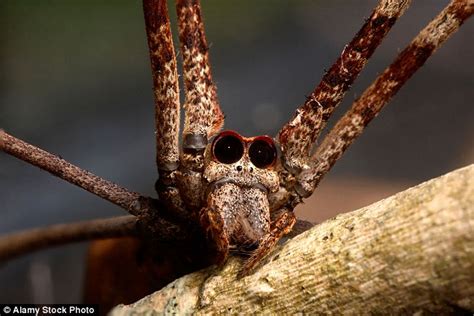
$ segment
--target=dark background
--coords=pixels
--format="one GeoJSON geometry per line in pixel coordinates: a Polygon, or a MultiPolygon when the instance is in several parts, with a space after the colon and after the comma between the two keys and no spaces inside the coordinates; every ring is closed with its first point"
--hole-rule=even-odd
{"type": "MultiPolygon", "coordinates": [[[[0,127],[18,137],[61,156],[73,163],[130,189],[152,196],[155,177],[151,79],[141,3],[137,1],[3,1],[0,6],[0,127]]],[[[238,130],[245,135],[265,134],[274,135],[295,111],[361,25],[377,1],[214,1],[203,1],[203,9],[211,55],[214,77],[218,85],[221,104],[226,116],[226,128],[238,130]]],[[[474,160],[473,139],[473,39],[474,24],[470,20],[409,82],[341,160],[308,203],[297,211],[298,216],[319,221],[335,214],[362,206],[410,186],[468,164],[474,160]]],[[[0,234],[22,229],[78,220],[121,215],[123,211],[115,206],[16,159],[0,153],[0,234]]],[[[86,247],[85,243],[36,253],[12,261],[0,268],[0,303],[70,303],[80,301],[86,247]]],[[[336,114],[340,115],[363,90],[395,57],[430,19],[435,16],[448,1],[417,0],[399,21],[372,59],[336,114]]],[[[174,7],[170,3],[172,21],[176,21],[174,7]]]]}

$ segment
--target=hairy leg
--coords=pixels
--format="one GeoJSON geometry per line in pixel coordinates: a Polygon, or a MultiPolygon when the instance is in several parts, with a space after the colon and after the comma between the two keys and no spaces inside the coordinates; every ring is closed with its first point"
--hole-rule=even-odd
{"type": "Polygon", "coordinates": [[[216,264],[223,264],[227,258],[229,253],[229,238],[227,234],[224,221],[220,213],[216,210],[212,208],[204,208],[201,212],[200,217],[200,221],[201,225],[204,229],[207,240],[211,242],[212,248],[215,252],[215,257],[214,259],[216,264]]]}
{"type": "Polygon", "coordinates": [[[408,80],[445,41],[474,13],[474,6],[470,0],[453,0],[434,20],[429,23],[397,57],[393,63],[377,78],[353,104],[351,108],[337,123],[325,138],[312,157],[312,161],[309,168],[303,171],[297,178],[296,188],[299,194],[304,197],[310,196],[321,180],[357,137],[361,135],[366,126],[375,118],[382,109],[408,80]]]}
{"type": "Polygon", "coordinates": [[[410,2],[409,0],[381,0],[365,23],[349,44],[345,46],[340,56],[323,77],[321,81],[302,106],[298,108],[295,115],[279,132],[279,140],[282,151],[282,162],[287,171],[295,175],[299,174],[307,166],[312,145],[314,144],[336,106],[341,102],[344,95],[349,89],[373,53],[399,17],[403,14],[410,2]]]}
{"type": "Polygon", "coordinates": [[[152,72],[155,107],[156,159],[157,165],[159,170],[173,171],[177,169],[179,162],[179,132],[180,114],[179,91],[178,77],[175,54],[167,9],[166,0],[143,0],[143,6],[146,26],[147,38],[149,48],[152,72]]]}
{"type": "Polygon", "coordinates": [[[159,176],[156,186],[156,190],[160,198],[168,208],[181,217],[189,216],[180,197],[180,192],[176,185],[176,171],[179,166],[179,135],[180,113],[179,86],[176,60],[167,8],[167,0],[144,0],[143,5],[152,72],[155,110],[156,160],[159,176]]]}
{"type": "Polygon", "coordinates": [[[185,123],[183,135],[183,149],[193,149],[197,151],[204,149],[207,144],[207,139],[217,133],[221,128],[224,122],[224,117],[217,99],[216,88],[212,80],[211,68],[209,61],[209,51],[203,25],[199,0],[176,0],[176,6],[178,18],[179,36],[183,58],[183,76],[185,87],[185,102],[184,106],[185,114],[185,123]]]}
{"type": "Polygon", "coordinates": [[[181,162],[180,172],[177,177],[178,186],[183,200],[187,207],[197,213],[202,201],[202,193],[204,189],[202,183],[202,172],[204,168],[204,151],[208,143],[208,139],[220,130],[224,122],[224,117],[217,99],[216,88],[213,82],[209,60],[209,51],[203,25],[199,0],[176,0],[176,6],[178,21],[180,46],[183,58],[183,78],[185,89],[185,98],[184,109],[185,113],[181,162]]]}

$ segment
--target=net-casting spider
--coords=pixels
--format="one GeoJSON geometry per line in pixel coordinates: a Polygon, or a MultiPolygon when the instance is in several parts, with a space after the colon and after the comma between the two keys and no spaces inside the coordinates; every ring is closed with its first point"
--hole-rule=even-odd
{"type": "Polygon", "coordinates": [[[3,151],[64,179],[127,210],[132,216],[65,225],[14,234],[0,239],[0,259],[4,260],[39,248],[80,240],[139,234],[162,241],[193,241],[203,236],[209,250],[210,262],[222,264],[230,251],[251,254],[243,266],[240,276],[248,275],[284,234],[291,231],[297,220],[292,210],[313,192],[323,177],[370,122],[401,87],[425,62],[431,55],[474,11],[472,1],[453,0],[399,55],[395,60],[354,103],[351,108],[335,125],[314,150],[312,148],[333,112],[384,37],[410,4],[408,0],[381,0],[360,30],[325,74],[321,81],[275,138],[267,136],[245,137],[233,131],[223,131],[224,116],[220,108],[209,62],[209,50],[201,17],[199,0],[176,1],[185,93],[184,112],[184,126],[181,145],[179,141],[180,110],[178,72],[167,10],[166,1],[144,0],[145,19],[152,70],[155,102],[156,160],[159,176],[156,186],[158,199],[143,196],[100,178],[3,131],[0,135],[0,146],[3,151]]]}

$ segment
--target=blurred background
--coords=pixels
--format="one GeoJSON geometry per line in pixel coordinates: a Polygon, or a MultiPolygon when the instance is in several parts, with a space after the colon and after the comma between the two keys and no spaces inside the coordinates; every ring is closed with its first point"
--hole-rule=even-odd
{"type": "MultiPolygon", "coordinates": [[[[152,85],[141,3],[137,1],[24,1],[2,0],[0,6],[0,127],[20,138],[63,157],[73,163],[130,189],[154,196],[153,185],[155,180],[152,85]]],[[[244,135],[275,134],[304,100],[368,16],[378,1],[293,1],[233,1],[203,0],[203,10],[214,74],[222,107],[226,115],[226,129],[236,129],[244,135]]],[[[319,221],[369,204],[411,186],[473,162],[474,71],[474,24],[471,20],[441,48],[410,81],[337,164],[308,202],[296,210],[299,217],[319,221]]],[[[125,214],[119,208],[25,163],[0,152],[0,234],[52,224],[125,214]]],[[[10,262],[0,268],[0,303],[71,303],[80,301],[86,242],[35,253],[10,262]]],[[[449,1],[418,0],[393,28],[335,114],[339,117],[363,90],[449,1]]],[[[176,20],[174,6],[170,3],[172,22],[176,20]]]]}

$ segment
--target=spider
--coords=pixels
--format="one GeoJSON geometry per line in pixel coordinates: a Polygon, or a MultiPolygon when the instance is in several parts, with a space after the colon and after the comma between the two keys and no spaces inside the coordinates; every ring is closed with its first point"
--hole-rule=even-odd
{"type": "MultiPolygon", "coordinates": [[[[145,12],[155,89],[158,180],[156,186],[160,203],[158,207],[155,200],[144,198],[84,172],[5,133],[2,138],[2,149],[7,152],[37,165],[121,206],[136,215],[158,235],[172,235],[181,230],[175,223],[192,222],[201,227],[214,251],[215,262],[223,263],[230,250],[253,253],[242,269],[242,275],[248,274],[281,237],[290,231],[296,220],[293,211],[294,207],[311,194],[320,180],[353,140],[361,133],[363,128],[381,109],[368,107],[365,102],[359,101],[354,111],[348,113],[326,137],[312,156],[311,147],[333,111],[383,37],[408,4],[404,0],[380,12],[389,1],[382,1],[352,44],[345,47],[340,60],[328,70],[321,84],[274,139],[268,136],[245,137],[233,131],[221,131],[223,120],[210,70],[208,47],[202,26],[199,3],[194,1],[177,1],[180,30],[180,38],[184,69],[183,73],[186,95],[184,104],[185,120],[181,149],[179,145],[179,92],[176,65],[165,1],[145,1],[145,12]],[[155,211],[165,207],[167,213],[161,218],[155,211]],[[166,229],[159,225],[170,222],[166,229]],[[42,160],[37,157],[46,157],[48,161],[42,160]]],[[[422,61],[413,62],[406,54],[402,62],[418,67],[430,56],[431,48],[416,51],[422,61]]],[[[400,78],[398,84],[402,84],[407,78],[400,78]]],[[[399,74],[399,68],[394,68],[394,75],[399,74]]],[[[389,95],[379,102],[385,102],[389,95]]]]}

